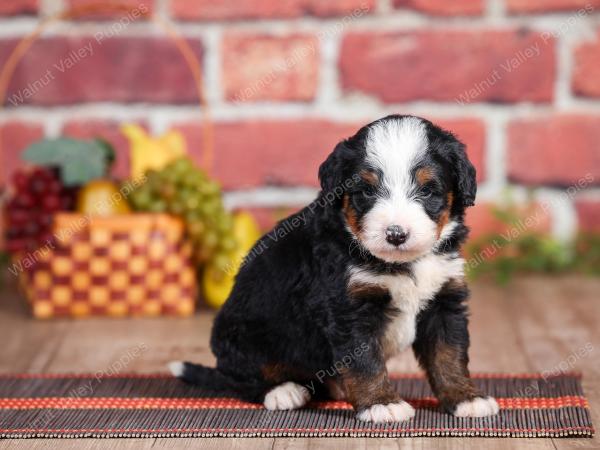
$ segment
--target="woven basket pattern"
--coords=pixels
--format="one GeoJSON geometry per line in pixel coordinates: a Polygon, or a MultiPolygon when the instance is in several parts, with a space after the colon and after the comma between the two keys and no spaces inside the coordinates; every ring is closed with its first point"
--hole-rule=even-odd
{"type": "Polygon", "coordinates": [[[159,214],[134,214],[104,218],[92,218],[76,214],[58,214],[55,218],[54,232],[55,240],[53,244],[41,249],[31,256],[35,263],[21,274],[21,285],[30,303],[34,316],[38,318],[102,316],[153,316],[166,315],[187,316],[193,314],[197,290],[196,276],[191,256],[192,252],[191,245],[184,237],[184,229],[181,221],[171,216],[159,214]]]}

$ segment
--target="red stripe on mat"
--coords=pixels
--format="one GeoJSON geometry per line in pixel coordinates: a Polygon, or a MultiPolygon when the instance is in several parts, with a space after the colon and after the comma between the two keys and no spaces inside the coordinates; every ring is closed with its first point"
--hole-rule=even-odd
{"type": "MultiPolygon", "coordinates": [[[[0,398],[0,409],[141,409],[263,409],[262,405],[229,398],[156,398],[86,397],[79,398],[63,397],[43,397],[41,398],[0,398]]],[[[560,397],[540,398],[496,398],[501,409],[557,409],[567,407],[578,407],[589,408],[588,400],[581,396],[564,396],[560,397]]],[[[313,402],[309,405],[308,409],[347,410],[352,409],[351,405],[345,402],[337,401],[328,401],[326,402],[313,402]]],[[[408,400],[415,408],[434,408],[438,406],[438,401],[432,397],[408,400]]]]}
{"type": "MultiPolygon", "coordinates": [[[[124,373],[106,374],[102,373],[36,373],[32,374],[26,373],[8,374],[0,374],[0,379],[59,379],[63,378],[70,379],[98,379],[98,380],[110,378],[137,379],[172,379],[173,375],[166,373],[151,373],[147,374],[131,373],[124,373]]],[[[581,378],[581,372],[560,372],[551,374],[535,373],[472,373],[470,378],[481,379],[509,379],[513,378],[520,379],[547,379],[557,377],[570,377],[581,378]]],[[[418,379],[425,378],[424,373],[390,373],[389,378],[397,380],[408,379],[418,379]]]]}

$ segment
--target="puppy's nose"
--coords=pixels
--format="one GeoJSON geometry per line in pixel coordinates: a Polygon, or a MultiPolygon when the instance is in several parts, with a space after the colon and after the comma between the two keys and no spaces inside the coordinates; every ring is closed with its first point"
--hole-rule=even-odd
{"type": "Polygon", "coordinates": [[[394,246],[398,246],[404,243],[408,239],[409,233],[404,231],[399,225],[390,225],[386,230],[386,241],[394,246]]]}

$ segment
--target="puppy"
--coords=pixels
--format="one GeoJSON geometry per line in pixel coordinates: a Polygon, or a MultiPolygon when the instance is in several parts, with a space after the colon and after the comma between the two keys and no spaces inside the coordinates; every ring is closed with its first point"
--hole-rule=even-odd
{"type": "Polygon", "coordinates": [[[444,410],[457,416],[481,417],[498,413],[497,401],[481,393],[469,379],[467,314],[464,302],[468,296],[459,249],[469,232],[463,222],[465,208],[474,204],[477,175],[465,152],[465,146],[452,135],[424,119],[411,116],[391,115],[363,127],[353,136],[339,143],[318,170],[322,191],[313,203],[281,222],[255,245],[240,270],[230,297],[217,316],[212,330],[211,347],[218,361],[215,369],[189,363],[174,362],[169,365],[174,375],[221,395],[231,395],[253,402],[262,402],[268,410],[285,410],[303,407],[310,399],[323,394],[352,403],[359,420],[370,422],[405,421],[416,414],[391,386],[386,369],[386,360],[411,346],[444,410]]]}

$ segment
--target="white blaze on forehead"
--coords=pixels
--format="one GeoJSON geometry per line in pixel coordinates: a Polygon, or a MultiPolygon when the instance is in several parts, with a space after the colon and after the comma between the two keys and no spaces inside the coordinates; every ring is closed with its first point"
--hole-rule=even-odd
{"type": "Polygon", "coordinates": [[[414,196],[416,188],[412,173],[415,167],[427,152],[428,144],[426,125],[420,118],[406,117],[399,119],[388,119],[372,126],[368,133],[366,143],[366,162],[372,166],[381,170],[384,190],[363,219],[362,244],[374,255],[387,261],[410,261],[431,250],[436,238],[437,224],[429,218],[421,201],[414,196]],[[398,225],[408,234],[408,238],[399,251],[385,240],[386,230],[390,225],[398,225]]]}
{"type": "Polygon", "coordinates": [[[428,144],[425,125],[421,119],[414,117],[405,117],[407,118],[386,120],[371,127],[367,135],[366,150],[366,161],[383,172],[383,182],[393,195],[397,191],[402,191],[407,195],[410,188],[411,176],[411,169],[426,152],[428,144]]]}

